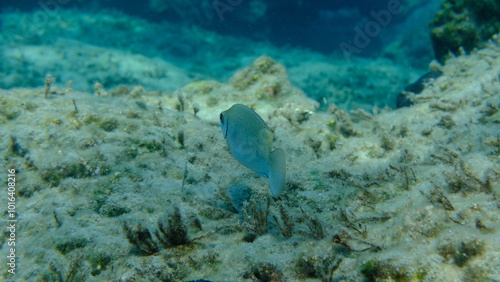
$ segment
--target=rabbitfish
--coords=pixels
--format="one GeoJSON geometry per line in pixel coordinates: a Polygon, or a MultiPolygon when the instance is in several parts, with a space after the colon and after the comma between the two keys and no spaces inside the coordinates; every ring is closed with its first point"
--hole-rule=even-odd
{"type": "Polygon", "coordinates": [[[231,153],[241,164],[262,176],[269,178],[269,182],[272,195],[277,199],[285,183],[286,169],[285,151],[281,148],[277,148],[271,151],[273,137],[273,133],[260,116],[255,111],[244,105],[236,104],[220,114],[220,124],[222,132],[231,153]]]}

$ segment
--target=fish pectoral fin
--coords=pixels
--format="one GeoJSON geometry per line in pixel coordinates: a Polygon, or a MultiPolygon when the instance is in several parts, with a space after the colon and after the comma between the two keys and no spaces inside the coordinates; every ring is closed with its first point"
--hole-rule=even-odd
{"type": "Polygon", "coordinates": [[[277,148],[270,153],[269,175],[269,180],[271,192],[274,198],[278,198],[282,189],[283,189],[285,183],[286,173],[286,162],[285,151],[281,148],[277,148]]]}

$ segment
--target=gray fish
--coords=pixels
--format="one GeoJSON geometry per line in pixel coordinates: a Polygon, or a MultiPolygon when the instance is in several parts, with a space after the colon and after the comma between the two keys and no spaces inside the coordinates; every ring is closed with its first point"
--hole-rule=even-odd
{"type": "Polygon", "coordinates": [[[220,124],[222,132],[231,153],[241,164],[262,176],[269,178],[270,189],[273,197],[278,198],[284,186],[286,174],[286,164],[285,151],[281,148],[277,148],[271,151],[273,136],[272,132],[261,117],[254,111],[245,105],[235,104],[229,109],[220,114],[220,124]]]}

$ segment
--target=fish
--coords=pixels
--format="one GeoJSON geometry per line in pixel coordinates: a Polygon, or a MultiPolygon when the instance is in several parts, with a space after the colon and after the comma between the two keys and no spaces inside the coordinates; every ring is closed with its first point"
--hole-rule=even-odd
{"type": "Polygon", "coordinates": [[[239,163],[260,175],[269,179],[270,191],[274,198],[279,198],[281,192],[285,184],[286,172],[286,158],[284,148],[277,148],[272,151],[273,133],[262,118],[254,111],[245,105],[239,104],[235,104],[227,110],[220,113],[220,125],[224,139],[225,139],[231,154],[239,163]]]}

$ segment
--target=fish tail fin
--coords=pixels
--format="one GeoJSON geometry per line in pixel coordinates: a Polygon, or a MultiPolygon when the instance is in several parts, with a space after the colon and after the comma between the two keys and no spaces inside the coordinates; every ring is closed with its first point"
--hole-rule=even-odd
{"type": "Polygon", "coordinates": [[[278,198],[282,189],[283,189],[285,183],[286,173],[286,160],[285,153],[284,149],[280,148],[276,148],[276,149],[272,151],[270,156],[269,175],[270,188],[272,193],[273,197],[278,198]]]}

